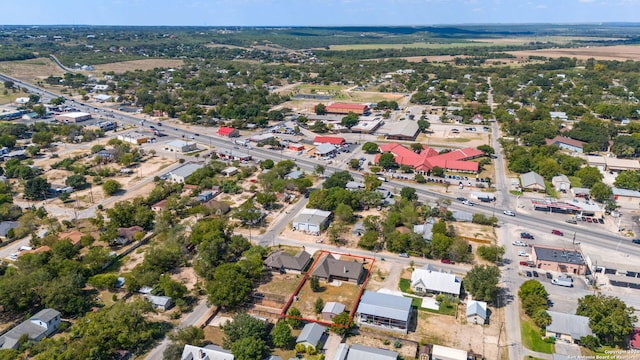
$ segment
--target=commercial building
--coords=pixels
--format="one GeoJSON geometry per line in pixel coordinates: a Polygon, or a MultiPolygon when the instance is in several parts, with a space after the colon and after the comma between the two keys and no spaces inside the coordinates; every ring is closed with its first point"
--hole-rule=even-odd
{"type": "Polygon", "coordinates": [[[88,113],[84,112],[70,112],[68,113],[64,113],[57,116],[56,115],[56,120],[59,122],[70,123],[76,123],[92,119],[92,115],[88,113]]]}
{"type": "Polygon", "coordinates": [[[181,360],[234,360],[234,355],[228,350],[226,350],[219,346],[211,344],[203,347],[199,347],[187,344],[185,344],[181,357],[181,360]]]}
{"type": "Polygon", "coordinates": [[[412,299],[401,296],[370,291],[366,290],[363,294],[358,305],[355,316],[357,323],[361,326],[367,326],[381,328],[387,330],[397,331],[407,334],[412,311],[412,299]]]}
{"type": "Polygon", "coordinates": [[[184,183],[186,179],[194,173],[198,169],[202,168],[202,164],[192,163],[185,163],[180,167],[166,174],[167,179],[172,182],[180,183],[184,183]]]}
{"type": "Polygon", "coordinates": [[[351,112],[356,114],[361,115],[365,113],[369,110],[369,106],[362,104],[355,104],[337,103],[333,103],[325,107],[327,113],[334,114],[347,114],[351,112]]]}
{"type": "Polygon", "coordinates": [[[143,144],[148,142],[149,138],[147,135],[133,131],[134,132],[130,132],[123,134],[117,135],[117,139],[126,142],[137,145],[143,144]]]}
{"type": "Polygon", "coordinates": [[[220,136],[229,137],[238,137],[239,135],[239,131],[236,129],[229,127],[221,127],[217,130],[216,134],[220,136]]]}
{"type": "Polygon", "coordinates": [[[163,150],[168,151],[182,153],[186,153],[198,150],[197,143],[193,142],[189,142],[181,140],[173,140],[166,143],[163,150]]]}
{"type": "Polygon", "coordinates": [[[403,120],[393,124],[395,125],[393,127],[389,132],[385,134],[386,139],[395,140],[400,140],[411,141],[415,140],[418,135],[420,131],[419,127],[416,121],[403,120]]]}
{"type": "Polygon", "coordinates": [[[325,229],[329,222],[331,215],[331,211],[325,211],[316,209],[312,209],[304,208],[300,212],[296,217],[293,222],[292,226],[293,230],[319,235],[321,231],[325,229]]]}
{"type": "Polygon", "coordinates": [[[534,245],[531,253],[532,259],[531,259],[537,269],[580,275],[586,275],[588,267],[582,254],[579,250],[574,250],[562,248],[545,247],[534,245]]]}
{"type": "MultiPolygon", "coordinates": [[[[436,166],[445,170],[455,172],[477,173],[479,169],[479,164],[472,160],[484,156],[483,152],[477,149],[469,148],[459,149],[440,154],[436,150],[424,145],[422,150],[419,154],[401,144],[393,143],[380,145],[380,149],[381,153],[390,153],[394,155],[395,162],[399,165],[411,166],[416,173],[425,174],[429,172],[436,166]]],[[[381,154],[377,154],[374,159],[374,163],[378,163],[381,154]]]]}
{"type": "Polygon", "coordinates": [[[346,144],[346,140],[345,139],[340,137],[322,136],[316,136],[313,141],[313,144],[317,146],[323,144],[329,144],[340,147],[346,144]]]}

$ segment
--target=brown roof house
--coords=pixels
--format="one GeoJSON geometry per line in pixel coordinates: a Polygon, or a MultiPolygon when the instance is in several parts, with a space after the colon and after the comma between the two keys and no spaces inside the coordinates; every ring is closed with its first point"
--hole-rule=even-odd
{"type": "Polygon", "coordinates": [[[62,232],[58,234],[58,239],[60,240],[69,239],[72,243],[72,244],[76,245],[80,244],[81,239],[84,235],[82,232],[75,230],[68,232],[62,232]]]}
{"type": "Polygon", "coordinates": [[[212,199],[203,203],[203,205],[213,213],[213,214],[218,215],[223,215],[227,213],[231,210],[231,207],[227,204],[223,202],[212,199]]]}
{"type": "Polygon", "coordinates": [[[151,208],[154,212],[161,212],[166,209],[167,199],[163,199],[152,205],[151,208]]]}
{"type": "Polygon", "coordinates": [[[312,276],[316,276],[328,282],[335,280],[351,282],[359,284],[363,282],[366,275],[366,271],[360,262],[354,260],[348,261],[336,259],[333,255],[327,254],[324,258],[317,263],[312,272],[312,276]]]}
{"type": "Polygon", "coordinates": [[[144,229],[139,226],[132,226],[127,228],[119,228],[117,236],[113,241],[113,245],[123,246],[128,244],[134,240],[136,233],[140,232],[144,233],[144,229]]]}
{"type": "Polygon", "coordinates": [[[264,265],[272,271],[275,271],[283,273],[301,273],[307,270],[313,258],[305,251],[303,250],[293,256],[283,251],[278,251],[271,254],[264,260],[264,265]]]}

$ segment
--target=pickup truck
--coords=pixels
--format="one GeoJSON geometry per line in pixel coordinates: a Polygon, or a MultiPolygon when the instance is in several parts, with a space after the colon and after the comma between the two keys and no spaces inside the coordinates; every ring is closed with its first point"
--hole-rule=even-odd
{"type": "Polygon", "coordinates": [[[571,279],[564,277],[557,277],[559,278],[552,279],[551,283],[555,285],[569,287],[573,287],[573,283],[571,279]]]}

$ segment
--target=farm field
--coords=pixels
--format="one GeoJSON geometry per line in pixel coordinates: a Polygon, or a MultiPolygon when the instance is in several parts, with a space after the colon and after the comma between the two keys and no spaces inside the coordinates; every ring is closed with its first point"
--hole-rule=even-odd
{"type": "Polygon", "coordinates": [[[64,71],[57,66],[50,60],[47,58],[36,58],[34,59],[15,61],[0,62],[0,72],[19,79],[27,81],[31,81],[39,79],[43,79],[51,75],[58,76],[63,76],[64,71]]]}
{"type": "Polygon", "coordinates": [[[581,60],[592,58],[599,60],[614,60],[621,61],[632,60],[636,61],[640,60],[640,46],[634,45],[618,45],[614,46],[589,47],[575,48],[564,48],[518,51],[507,52],[517,57],[539,56],[551,58],[566,57],[574,57],[581,60]]]}
{"type": "Polygon", "coordinates": [[[360,44],[338,45],[331,45],[330,50],[342,51],[349,50],[362,50],[385,49],[421,48],[432,49],[447,48],[470,47],[480,47],[493,46],[494,44],[487,42],[455,42],[453,43],[418,43],[396,44],[391,43],[369,44],[360,44]]]}
{"type": "Polygon", "coordinates": [[[179,67],[184,64],[184,60],[166,59],[145,59],[141,60],[135,60],[105,64],[95,65],[93,73],[101,74],[104,72],[108,72],[112,71],[117,73],[136,70],[150,70],[156,68],[162,68],[179,67]]]}

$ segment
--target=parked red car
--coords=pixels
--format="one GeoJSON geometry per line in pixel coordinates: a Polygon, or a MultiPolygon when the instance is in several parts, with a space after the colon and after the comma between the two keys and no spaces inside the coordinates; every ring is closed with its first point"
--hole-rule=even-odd
{"type": "Polygon", "coordinates": [[[441,263],[448,264],[454,264],[454,262],[449,259],[441,259],[441,263]]]}
{"type": "Polygon", "coordinates": [[[527,266],[530,264],[526,261],[521,261],[520,260],[519,265],[523,266],[527,266]]]}
{"type": "Polygon", "coordinates": [[[551,233],[555,235],[562,236],[564,235],[563,232],[562,232],[559,230],[553,229],[551,233]]]}

